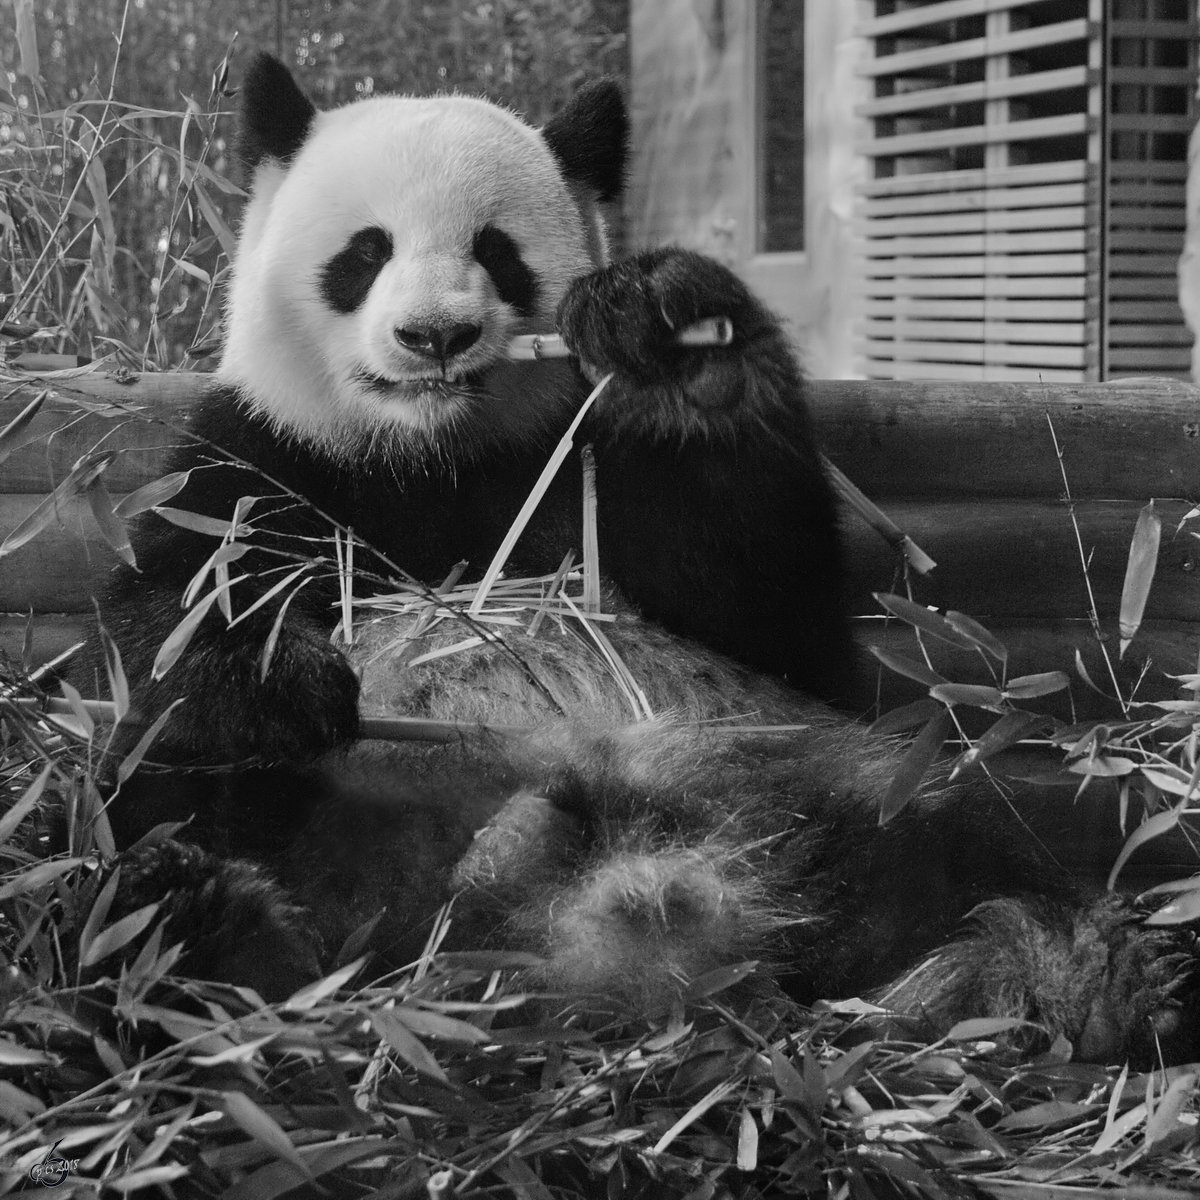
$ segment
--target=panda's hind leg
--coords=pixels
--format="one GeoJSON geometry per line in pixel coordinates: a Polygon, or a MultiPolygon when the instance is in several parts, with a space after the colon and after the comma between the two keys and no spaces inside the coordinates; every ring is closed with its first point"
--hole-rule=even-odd
{"type": "Polygon", "coordinates": [[[928,1032],[939,1035],[958,1021],[978,1017],[1010,1018],[1029,1023],[1009,1035],[1016,1045],[1031,1048],[1063,1036],[1072,1044],[1076,1059],[1117,1063],[1128,1059],[1146,1069],[1162,1061],[1188,1061],[1200,1056],[1200,964],[1194,931],[1184,927],[1149,927],[1143,923],[1147,911],[1128,898],[1108,894],[1079,907],[1011,898],[982,904],[971,914],[972,930],[934,953],[880,994],[879,1002],[893,1012],[913,1019],[928,1032]]]}
{"type": "Polygon", "coordinates": [[[783,911],[782,862],[768,861],[780,838],[751,819],[752,807],[733,820],[728,806],[743,772],[710,738],[663,722],[646,722],[598,731],[567,724],[545,727],[523,750],[541,770],[540,788],[514,796],[480,834],[456,871],[462,905],[498,905],[508,914],[502,932],[513,945],[535,949],[544,959],[537,982],[553,990],[602,997],[643,1011],[658,1008],[683,992],[694,978],[718,967],[771,955],[781,930],[795,915],[783,911]]]}
{"type": "Polygon", "coordinates": [[[541,973],[548,986],[577,994],[591,994],[622,1001],[643,1012],[660,1009],[702,975],[719,967],[759,959],[782,917],[770,903],[763,888],[729,862],[717,848],[678,845],[619,849],[597,860],[580,880],[559,894],[537,917],[541,919],[546,961],[541,973]]]}

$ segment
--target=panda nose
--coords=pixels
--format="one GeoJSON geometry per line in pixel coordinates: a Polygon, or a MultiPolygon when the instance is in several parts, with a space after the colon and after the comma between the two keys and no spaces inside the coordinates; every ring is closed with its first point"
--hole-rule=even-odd
{"type": "Polygon", "coordinates": [[[394,337],[404,347],[414,353],[443,362],[466,350],[478,340],[482,332],[481,325],[466,323],[458,323],[445,327],[398,327],[394,329],[394,337]]]}

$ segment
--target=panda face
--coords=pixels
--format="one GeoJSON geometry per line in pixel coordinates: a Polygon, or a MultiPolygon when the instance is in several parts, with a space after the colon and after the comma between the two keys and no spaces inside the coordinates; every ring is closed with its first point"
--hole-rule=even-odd
{"type": "Polygon", "coordinates": [[[365,441],[402,454],[519,441],[558,423],[571,390],[541,364],[519,366],[505,362],[506,343],[517,333],[552,329],[557,306],[571,280],[601,264],[604,243],[586,187],[566,175],[556,141],[571,140],[560,126],[543,135],[489,102],[462,97],[379,97],[317,115],[301,98],[296,121],[279,117],[277,96],[262,96],[251,78],[250,140],[255,171],[234,268],[228,306],[226,348],[219,374],[285,434],[340,456],[359,455],[365,441]]]}

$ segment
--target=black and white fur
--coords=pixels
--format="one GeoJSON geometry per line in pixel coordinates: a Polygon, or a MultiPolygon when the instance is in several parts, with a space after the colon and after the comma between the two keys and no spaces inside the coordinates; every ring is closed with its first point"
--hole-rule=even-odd
{"type": "MultiPolygon", "coordinates": [[[[143,775],[120,791],[110,811],[126,842],[161,820],[192,818],[191,847],[146,847],[127,859],[126,908],[170,890],[174,934],[193,942],[196,968],[282,994],[310,971],[293,905],[311,912],[314,950],[332,952],[355,926],[386,906],[374,946],[394,963],[415,952],[437,905],[458,890],[458,937],[531,947],[543,955],[542,983],[652,1004],[711,967],[760,956],[800,999],[887,984],[901,1010],[942,1023],[998,1007],[1086,1041],[1098,1005],[1113,1032],[1088,1048],[1099,1055],[1146,1043],[1177,982],[1160,945],[1120,906],[1092,909],[1024,843],[989,793],[930,794],[882,830],[875,815],[896,755],[801,693],[835,696],[851,671],[834,506],[804,404],[802,379],[777,322],[727,269],[699,255],[668,248],[608,265],[598,205],[620,193],[627,137],[624,106],[611,84],[589,86],[541,132],[482,100],[382,97],[317,114],[280,63],[259,55],[245,78],[240,146],[253,178],[230,293],[225,359],[174,468],[192,472],[176,506],[229,521],[239,500],[245,554],[230,565],[235,617],[305,557],[323,556],[309,583],[290,600],[265,677],[261,650],[277,621],[282,594],[233,627],[214,606],[178,663],[158,683],[146,683],[155,652],[181,618],[180,594],[216,548],[214,538],[149,515],[135,535],[139,571],[120,570],[102,609],[134,679],[140,723],[185,696],[156,753],[180,765],[239,769],[143,775]],[[582,432],[598,459],[600,562],[627,616],[612,634],[657,689],[656,704],[700,718],[736,716],[803,726],[794,736],[701,733],[666,720],[623,728],[588,690],[563,703],[575,722],[545,720],[525,738],[422,748],[357,746],[360,676],[330,639],[337,587],[331,520],[371,547],[355,564],[383,585],[401,574],[435,585],[461,560],[483,569],[590,385],[573,364],[509,364],[506,341],[557,324],[589,376],[614,375],[582,432]],[[908,974],[980,900],[1038,890],[1044,903],[991,922],[908,974]],[[730,347],[680,348],[673,332],[717,314],[733,321],[730,347]],[[1103,951],[1079,974],[1061,968],[1087,939],[1138,967],[1105,992],[1103,951]],[[979,964],[1020,960],[1035,964],[1005,988],[977,986],[979,964]],[[213,928],[258,946],[274,927],[279,956],[222,955],[213,928]],[[286,888],[272,914],[268,884],[231,856],[264,863],[286,888]]],[[[497,666],[439,671],[436,686],[372,682],[367,698],[392,711],[528,717],[507,683],[479,708],[497,666]]],[[[572,459],[542,503],[508,567],[513,574],[548,574],[578,542],[579,469],[572,459]]],[[[592,669],[570,644],[558,664],[567,680],[592,669]]]]}
{"type": "MultiPolygon", "coordinates": [[[[262,54],[250,66],[243,91],[241,144],[253,177],[229,297],[225,353],[214,389],[193,421],[193,432],[254,468],[215,466],[204,442],[180,451],[173,466],[194,471],[176,506],[228,520],[241,496],[263,496],[249,513],[256,552],[237,563],[234,608],[243,609],[281,575],[252,576],[283,561],[263,554],[332,552],[330,517],[379,553],[357,565],[382,577],[409,576],[436,585],[460,559],[483,571],[589,385],[568,363],[510,364],[503,349],[514,334],[560,327],[593,372],[618,372],[579,440],[594,443],[601,489],[600,562],[620,593],[646,617],[821,696],[846,686],[850,646],[840,595],[840,558],[831,490],[820,468],[799,374],[779,326],[731,273],[697,254],[659,250],[607,268],[599,203],[621,189],[627,129],[623,104],[613,84],[593,84],[540,133],[502,109],[478,99],[382,97],[317,114],[281,65],[262,54]],[[733,346],[686,350],[671,345],[672,331],[716,314],[733,318],[733,346]],[[288,491],[304,496],[321,515],[293,501],[288,491]]],[[[164,684],[141,693],[148,716],[177,694],[190,697],[165,742],[175,757],[214,761],[308,758],[355,734],[358,685],[328,638],[336,580],[328,571],[292,602],[269,677],[258,684],[254,662],[278,610],[273,604],[230,632],[215,612],[164,684]]],[[[180,614],[179,595],[214,549],[213,539],[150,517],[136,540],[140,572],[123,571],[106,599],[105,617],[140,676],[180,614]]],[[[552,573],[568,549],[578,548],[579,468],[570,460],[514,552],[509,573],[552,573]]]]}

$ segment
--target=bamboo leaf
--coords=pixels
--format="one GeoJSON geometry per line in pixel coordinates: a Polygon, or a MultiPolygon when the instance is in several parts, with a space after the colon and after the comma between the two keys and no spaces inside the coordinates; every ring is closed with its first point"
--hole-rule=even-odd
{"type": "MultiPolygon", "coordinates": [[[[119,765],[117,773],[118,784],[122,784],[134,773],[155,740],[177,707],[183,703],[185,698],[181,697],[176,699],[162,712],[142,735],[134,747],[119,765]]],[[[155,826],[156,830],[163,826],[155,826]]]]}
{"type": "Polygon", "coordinates": [[[1155,895],[1164,894],[1169,895],[1196,889],[1200,889],[1200,875],[1193,875],[1185,878],[1173,880],[1158,884],[1148,889],[1144,894],[1149,895],[1155,895]]]}
{"type": "MultiPolygon", "coordinates": [[[[187,609],[192,606],[204,585],[210,572],[244,556],[251,548],[245,543],[233,541],[221,544],[190,580],[183,592],[182,606],[187,609]]],[[[218,587],[222,581],[218,578],[218,587]]]]}
{"type": "Polygon", "coordinates": [[[114,511],[118,517],[129,519],[143,512],[160,506],[183,490],[190,478],[190,470],[171,473],[144,485],[126,496],[116,504],[114,511]]]}
{"type": "Polygon", "coordinates": [[[80,934],[79,941],[81,960],[86,959],[87,953],[94,939],[105,923],[120,882],[121,869],[119,864],[113,871],[94,901],[80,934]]]}
{"type": "Polygon", "coordinates": [[[420,1073],[444,1083],[449,1082],[443,1070],[424,1045],[406,1026],[398,1020],[394,1012],[381,1010],[371,1013],[371,1022],[376,1032],[402,1060],[412,1066],[420,1073]]]}
{"type": "Polygon", "coordinates": [[[885,736],[903,732],[924,724],[940,711],[941,707],[937,702],[929,698],[923,698],[884,713],[869,726],[868,733],[877,736],[885,736]]]}
{"type": "Polygon", "coordinates": [[[990,686],[948,683],[943,683],[930,688],[930,697],[947,705],[964,704],[974,707],[991,708],[1000,704],[1003,696],[999,689],[990,686]]]}
{"type": "MultiPolygon", "coordinates": [[[[221,593],[229,589],[221,588],[210,592],[202,599],[196,603],[160,646],[152,667],[152,678],[157,681],[163,678],[184,652],[198,628],[221,593]]],[[[230,582],[229,587],[234,586],[249,577],[241,576],[230,582]]]]}
{"type": "Polygon", "coordinates": [[[192,192],[197,200],[204,219],[218,239],[227,258],[234,259],[237,239],[223,219],[199,181],[194,181],[192,192]]]}
{"type": "Polygon", "coordinates": [[[212,536],[223,538],[232,533],[234,537],[244,536],[246,530],[240,527],[231,528],[231,521],[218,519],[163,505],[156,505],[150,510],[169,522],[190,530],[212,536]]]}
{"type": "Polygon", "coordinates": [[[718,967],[703,973],[690,982],[684,997],[689,1003],[716,994],[740,983],[755,972],[759,965],[757,961],[748,961],[718,967]]]}
{"type": "Polygon", "coordinates": [[[1200,702],[1193,700],[1176,700],[1172,701],[1137,702],[1138,707],[1152,707],[1168,713],[1178,713],[1194,715],[1200,715],[1200,702]]]}
{"type": "Polygon", "coordinates": [[[1187,797],[1193,797],[1196,792],[1196,781],[1189,775],[1181,771],[1176,773],[1168,769],[1160,770],[1143,765],[1141,772],[1143,776],[1159,789],[1170,794],[1187,797]]]}
{"type": "MultiPolygon", "coordinates": [[[[508,1154],[502,1163],[497,1166],[496,1172],[509,1186],[508,1194],[523,1200],[554,1200],[561,1194],[558,1190],[552,1191],[525,1160],[516,1154],[508,1154]]],[[[447,1170],[430,1176],[427,1185],[429,1197],[450,1197],[455,1195],[453,1171],[447,1170]]]]}
{"type": "Polygon", "coordinates": [[[49,389],[43,389],[9,422],[0,431],[0,464],[25,443],[21,436],[40,410],[50,393],[49,389]]]}
{"type": "Polygon", "coordinates": [[[1105,693],[1092,679],[1085,665],[1080,651],[1077,646],[1075,650],[1075,667],[1077,673],[1083,681],[1092,691],[1106,699],[1108,698],[1105,693]]]}
{"type": "Polygon", "coordinates": [[[20,72],[31,80],[39,79],[41,72],[37,37],[36,6],[33,0],[18,0],[14,4],[15,29],[20,58],[19,63],[20,72]]]}
{"type": "Polygon", "coordinates": [[[936,686],[948,682],[945,678],[924,664],[908,657],[873,645],[869,647],[870,653],[891,670],[903,676],[928,686],[936,686]]]}
{"type": "Polygon", "coordinates": [[[313,1182],[314,1178],[297,1151],[291,1140],[275,1120],[244,1093],[235,1091],[219,1093],[214,1102],[215,1106],[223,1111],[252,1138],[269,1150],[278,1158],[290,1164],[306,1181],[313,1182]]]}
{"type": "Polygon", "coordinates": [[[13,1066],[17,1067],[38,1066],[53,1066],[55,1062],[54,1057],[48,1054],[12,1041],[5,1037],[0,1037],[0,1066],[13,1066]]]}
{"type": "Polygon", "coordinates": [[[967,615],[956,611],[948,611],[945,615],[946,622],[959,633],[977,646],[990,654],[1002,663],[1007,661],[1008,649],[999,639],[982,625],[967,615]]]}
{"type": "Polygon", "coordinates": [[[874,597],[879,604],[902,620],[920,630],[960,648],[973,649],[976,642],[955,628],[946,618],[930,609],[901,596],[890,593],[874,593],[874,597]]]}
{"type": "Polygon", "coordinates": [[[931,766],[941,752],[945,741],[953,724],[948,711],[944,709],[927,723],[899,764],[894,777],[880,805],[879,824],[884,825],[907,805],[931,766]]]}
{"type": "Polygon", "coordinates": [[[110,692],[113,699],[115,723],[119,723],[128,713],[130,702],[130,692],[119,649],[106,628],[98,619],[98,635],[102,646],[110,692]]]}
{"type": "Polygon", "coordinates": [[[1193,880],[1190,888],[1146,918],[1146,925],[1163,926],[1186,923],[1200,918],[1200,882],[1193,880]]]}
{"type": "Polygon", "coordinates": [[[743,1109],[740,1116],[736,1161],[737,1168],[742,1171],[752,1171],[756,1169],[758,1161],[758,1130],[752,1112],[748,1109],[743,1109]]]}
{"type": "MultiPolygon", "coordinates": [[[[1199,1077],[1194,1071],[1179,1075],[1171,1081],[1157,1106],[1146,1122],[1145,1141],[1147,1148],[1172,1134],[1182,1126],[1178,1118],[1193,1096],[1199,1077]]],[[[1188,1126],[1189,1133],[1194,1132],[1194,1126],[1188,1126]]]]}
{"type": "Polygon", "coordinates": [[[335,966],[341,966],[359,958],[364,954],[374,932],[380,921],[387,911],[385,906],[356,928],[346,939],[339,950],[335,960],[335,966]]]}
{"type": "Polygon", "coordinates": [[[4,900],[16,895],[27,892],[54,881],[78,867],[86,860],[82,856],[41,862],[0,886],[0,900],[4,900]]]}
{"type": "Polygon", "coordinates": [[[1094,754],[1070,764],[1067,769],[1074,774],[1098,778],[1118,778],[1130,775],[1138,765],[1126,756],[1094,754]]]}
{"type": "Polygon", "coordinates": [[[175,822],[164,822],[156,825],[127,848],[131,851],[159,846],[165,841],[175,837],[179,830],[187,827],[188,821],[179,821],[175,822]]]}
{"type": "Polygon", "coordinates": [[[1121,599],[1119,616],[1120,646],[1119,652],[1122,657],[1141,624],[1149,591],[1155,574],[1161,534],[1161,521],[1152,499],[1140,512],[1131,541],[1121,599]]]}
{"type": "Polygon", "coordinates": [[[90,739],[94,733],[95,722],[85,706],[81,695],[75,687],[64,679],[59,679],[59,687],[70,708],[72,716],[79,724],[86,738],[90,739]]]}
{"type": "Polygon", "coordinates": [[[89,967],[119,950],[139,935],[155,917],[160,908],[160,903],[152,903],[129,914],[98,934],[81,957],[81,966],[89,967]]]}
{"type": "Polygon", "coordinates": [[[364,960],[360,958],[336,970],[326,977],[311,984],[306,985],[290,997],[283,1006],[285,1011],[295,1012],[306,1011],[344,987],[362,967],[364,960]]]}
{"type": "Polygon", "coordinates": [[[873,1041],[867,1041],[854,1047],[835,1060],[827,1064],[825,1070],[827,1087],[832,1090],[843,1089],[856,1083],[869,1067],[869,1059],[877,1044],[873,1041]]]}
{"type": "Polygon", "coordinates": [[[976,764],[1011,746],[1044,727],[1048,719],[1038,714],[1023,712],[1009,712],[1001,716],[955,763],[954,771],[976,764]]]}
{"type": "Polygon", "coordinates": [[[231,623],[231,628],[243,621],[266,604],[300,576],[313,569],[313,563],[304,563],[275,584],[240,613],[231,623]]]}
{"type": "Polygon", "coordinates": [[[1141,1103],[1105,1127],[1088,1153],[1094,1155],[1103,1153],[1113,1148],[1126,1136],[1147,1118],[1147,1104],[1141,1103]]]}
{"type": "Polygon", "coordinates": [[[999,1034],[1029,1026],[1033,1023],[1017,1018],[984,1017],[967,1019],[956,1023],[945,1035],[947,1039],[954,1041],[991,1039],[999,1034]]]}
{"type": "Polygon", "coordinates": [[[312,575],[300,582],[294,590],[289,594],[281,605],[264,644],[260,660],[260,669],[259,674],[260,682],[265,682],[268,675],[276,647],[281,634],[286,613],[291,602],[294,598],[305,586],[312,581],[312,575]]]}
{"type": "Polygon", "coordinates": [[[1074,1122],[1087,1117],[1095,1112],[1096,1105],[1085,1102],[1077,1102],[1057,1100],[1049,1100],[1012,1113],[1001,1118],[994,1127],[998,1131],[1007,1132],[1036,1129],[1061,1124],[1068,1121],[1074,1122]]]}
{"type": "MultiPolygon", "coordinates": [[[[653,1155],[662,1154],[675,1138],[715,1105],[722,1102],[742,1085],[738,1079],[720,1081],[698,1101],[663,1134],[653,1148],[653,1155]]],[[[773,1059],[779,1056],[773,1051],[773,1059]]]]}
{"type": "Polygon", "coordinates": [[[1182,801],[1178,806],[1149,818],[1138,827],[1125,842],[1109,874],[1106,886],[1109,891],[1113,891],[1121,870],[1134,852],[1141,846],[1157,837],[1169,832],[1179,824],[1186,802],[1182,801]]]}
{"type": "MultiPolygon", "coordinates": [[[[123,1195],[149,1188],[159,1188],[193,1173],[193,1168],[181,1163],[169,1163],[135,1170],[114,1179],[106,1179],[105,1186],[123,1195]]],[[[168,1194],[170,1189],[164,1189],[168,1194]]]]}
{"type": "Polygon", "coordinates": [[[220,558],[213,565],[214,584],[217,595],[217,605],[224,618],[227,625],[232,624],[232,607],[229,592],[231,581],[228,558],[220,558]]]}
{"type": "Polygon", "coordinates": [[[25,791],[19,800],[0,817],[0,845],[5,844],[19,826],[21,822],[37,805],[54,770],[54,763],[47,763],[42,770],[25,791]]]}
{"type": "MultiPolygon", "coordinates": [[[[299,1147],[299,1153],[317,1177],[362,1158],[385,1152],[394,1145],[386,1139],[380,1137],[356,1138],[299,1147]]],[[[236,1183],[222,1193],[225,1200],[272,1200],[295,1190],[295,1179],[288,1164],[273,1162],[244,1176],[236,1183]]]]}
{"type": "MultiPolygon", "coordinates": [[[[1116,1121],[1121,1099],[1129,1077],[1129,1066],[1126,1062],[1112,1087],[1106,1111],[1105,1126],[1101,1133],[1101,1138],[1108,1134],[1116,1121]]],[[[1089,1153],[1097,1153],[1095,1145],[1089,1153]]]]}
{"type": "Polygon", "coordinates": [[[105,541],[123,561],[132,567],[136,567],[136,561],[125,523],[116,513],[110,496],[101,478],[97,477],[89,484],[84,493],[98,528],[105,541]]]}
{"type": "Polygon", "coordinates": [[[1068,674],[1061,671],[1047,672],[1018,677],[1008,681],[1004,689],[1004,695],[1010,699],[1029,699],[1051,694],[1069,687],[1070,681],[1068,674]]]}
{"type": "Polygon", "coordinates": [[[398,1006],[390,1012],[416,1035],[472,1044],[487,1043],[492,1036],[474,1025],[464,1021],[409,1006],[398,1006]]]}
{"type": "Polygon", "coordinates": [[[56,517],[62,505],[68,500],[84,491],[106,468],[117,452],[113,451],[100,454],[86,456],[77,462],[66,478],[50,493],[43,498],[18,526],[11,531],[0,545],[0,558],[7,556],[24,545],[49,525],[56,517]]]}

